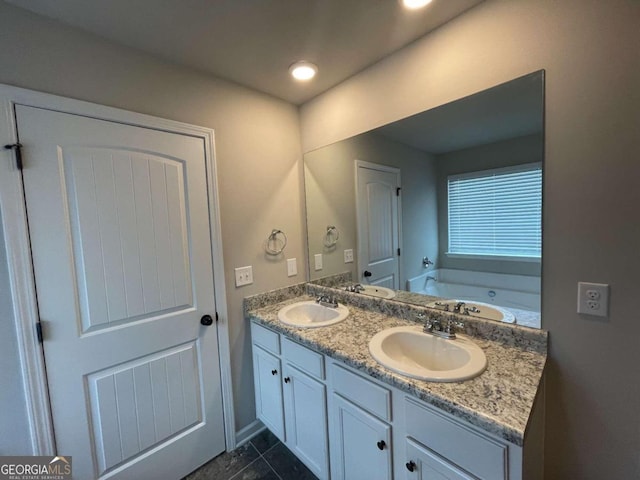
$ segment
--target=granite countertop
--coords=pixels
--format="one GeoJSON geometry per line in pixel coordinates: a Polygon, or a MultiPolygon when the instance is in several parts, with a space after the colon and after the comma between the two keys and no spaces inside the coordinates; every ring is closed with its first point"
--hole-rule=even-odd
{"type": "MultiPolygon", "coordinates": [[[[369,354],[368,343],[376,333],[388,328],[415,324],[414,322],[384,313],[363,309],[353,305],[347,305],[350,311],[349,318],[337,324],[320,328],[300,328],[286,325],[277,320],[277,313],[283,306],[312,298],[300,292],[299,296],[267,305],[249,305],[246,314],[248,318],[286,335],[296,341],[408,393],[455,416],[517,445],[522,446],[527,425],[546,362],[546,333],[527,332],[520,327],[525,340],[500,341],[510,335],[474,336],[473,340],[484,350],[488,363],[486,371],[476,378],[462,382],[444,383],[422,381],[396,374],[377,363],[369,354]]],[[[519,327],[513,327],[516,335],[519,327]]]]}

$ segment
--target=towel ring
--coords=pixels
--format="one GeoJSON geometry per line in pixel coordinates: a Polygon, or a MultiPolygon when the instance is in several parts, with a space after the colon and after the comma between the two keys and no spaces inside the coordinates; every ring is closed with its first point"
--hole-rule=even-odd
{"type": "Polygon", "coordinates": [[[265,243],[265,250],[267,254],[272,255],[277,255],[281,254],[284,250],[287,244],[287,238],[286,234],[282,231],[278,229],[274,229],[268,237],[265,243]]]}
{"type": "Polygon", "coordinates": [[[338,241],[339,237],[339,233],[338,229],[334,226],[327,226],[326,234],[323,239],[324,246],[328,248],[335,247],[338,241]]]}

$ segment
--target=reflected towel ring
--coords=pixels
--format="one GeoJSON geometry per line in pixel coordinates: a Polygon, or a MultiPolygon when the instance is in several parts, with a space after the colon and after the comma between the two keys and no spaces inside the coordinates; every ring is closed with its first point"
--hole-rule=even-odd
{"type": "Polygon", "coordinates": [[[281,254],[284,250],[287,244],[287,238],[286,234],[282,231],[278,229],[274,229],[268,237],[265,243],[265,250],[267,254],[272,255],[277,255],[281,254]]]}
{"type": "Polygon", "coordinates": [[[336,246],[339,238],[339,232],[335,226],[327,226],[327,230],[323,240],[324,247],[330,248],[336,246]]]}

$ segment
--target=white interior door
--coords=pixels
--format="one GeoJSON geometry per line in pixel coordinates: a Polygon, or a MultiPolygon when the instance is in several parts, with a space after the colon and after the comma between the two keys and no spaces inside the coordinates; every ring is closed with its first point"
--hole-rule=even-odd
{"type": "Polygon", "coordinates": [[[58,455],[73,456],[74,478],[180,478],[225,449],[216,323],[203,327],[200,320],[205,313],[215,317],[215,310],[204,147],[203,139],[35,108],[16,106],[16,119],[25,162],[24,182],[39,310],[44,332],[43,344],[58,455]]]}
{"type": "Polygon", "coordinates": [[[356,161],[357,209],[358,241],[358,263],[360,282],[382,286],[394,289],[399,289],[400,266],[399,261],[400,252],[399,247],[399,201],[400,173],[399,169],[364,162],[356,161]]]}

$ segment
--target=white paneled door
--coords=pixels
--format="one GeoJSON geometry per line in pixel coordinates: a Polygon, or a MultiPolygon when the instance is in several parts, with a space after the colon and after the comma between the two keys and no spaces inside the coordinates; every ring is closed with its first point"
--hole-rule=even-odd
{"type": "Polygon", "coordinates": [[[361,282],[395,289],[399,289],[400,223],[399,203],[400,173],[399,169],[360,161],[356,161],[357,211],[358,257],[359,278],[361,282]]]}
{"type": "Polygon", "coordinates": [[[200,323],[204,315],[215,315],[205,156],[203,139],[26,106],[16,106],[18,134],[23,147],[25,194],[30,230],[39,313],[45,331],[43,344],[54,425],[57,454],[73,456],[74,478],[179,479],[225,449],[217,332],[215,321],[210,327],[200,323]]]}

